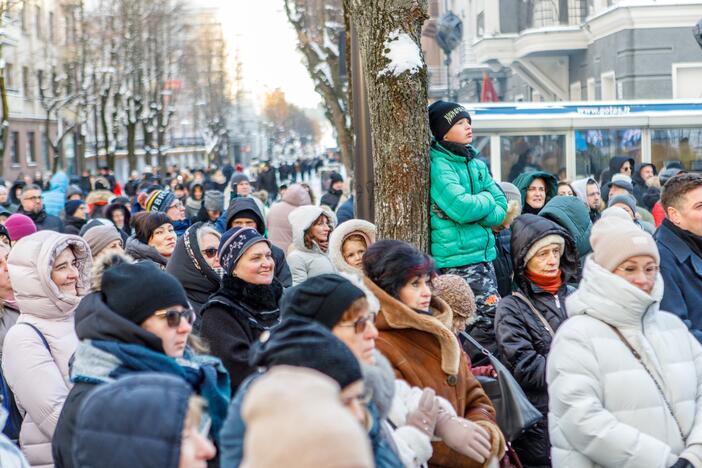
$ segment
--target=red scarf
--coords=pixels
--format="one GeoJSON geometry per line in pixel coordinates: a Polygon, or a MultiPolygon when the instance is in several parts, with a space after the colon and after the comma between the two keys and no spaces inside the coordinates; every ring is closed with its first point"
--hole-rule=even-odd
{"type": "Polygon", "coordinates": [[[545,276],[537,274],[527,270],[526,273],[526,277],[536,285],[545,291],[551,294],[555,295],[563,284],[562,275],[560,268],[557,275],[553,276],[545,276]]]}

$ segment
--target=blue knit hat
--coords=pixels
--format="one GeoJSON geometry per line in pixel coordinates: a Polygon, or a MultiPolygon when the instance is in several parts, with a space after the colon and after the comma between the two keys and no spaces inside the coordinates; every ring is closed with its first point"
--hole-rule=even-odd
{"type": "Polygon", "coordinates": [[[79,207],[85,204],[85,202],[81,200],[72,200],[65,203],[65,212],[66,216],[73,216],[79,207]]]}
{"type": "Polygon", "coordinates": [[[255,229],[247,228],[234,227],[224,233],[220,241],[218,253],[220,265],[228,275],[231,273],[240,259],[249,248],[255,244],[261,242],[265,242],[270,247],[270,242],[265,238],[255,229]]]}

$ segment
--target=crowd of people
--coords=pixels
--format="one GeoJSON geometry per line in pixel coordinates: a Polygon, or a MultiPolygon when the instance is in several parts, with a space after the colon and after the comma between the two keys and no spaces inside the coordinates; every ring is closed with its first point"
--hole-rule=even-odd
{"type": "Polygon", "coordinates": [[[0,467],[345,467],[702,467],[702,177],[674,165],[662,169],[614,157],[606,182],[588,178],[571,182],[541,170],[519,174],[512,183],[496,182],[472,145],[471,115],[458,104],[439,101],[429,107],[431,142],[430,255],[403,241],[379,238],[375,224],[354,217],[353,196],[342,174],[332,173],[325,194],[314,193],[309,176],[322,167],[316,163],[277,169],[269,165],[155,173],[149,168],[121,185],[107,167],[73,180],[58,171],[48,182],[20,179],[9,188],[0,182],[0,347],[2,353],[0,467]],[[538,417],[522,422],[519,415],[497,414],[498,400],[517,397],[494,392],[496,378],[514,381],[538,417]]]}

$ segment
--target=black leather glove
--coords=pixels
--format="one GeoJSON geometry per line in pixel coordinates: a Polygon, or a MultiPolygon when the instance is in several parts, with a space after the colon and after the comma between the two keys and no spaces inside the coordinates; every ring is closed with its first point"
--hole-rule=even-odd
{"type": "Polygon", "coordinates": [[[670,467],[673,468],[694,468],[694,465],[684,458],[678,458],[678,460],[670,467]]]}

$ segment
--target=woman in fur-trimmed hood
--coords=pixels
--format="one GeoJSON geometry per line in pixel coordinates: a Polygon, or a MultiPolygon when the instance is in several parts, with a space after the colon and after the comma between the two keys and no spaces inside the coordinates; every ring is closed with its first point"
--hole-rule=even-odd
{"type": "Polygon", "coordinates": [[[362,274],[362,258],[367,250],[376,240],[376,235],[377,229],[375,225],[367,221],[360,219],[352,219],[340,225],[330,234],[329,241],[329,258],[336,268],[341,272],[357,274],[362,274]]]}
{"type": "Polygon", "coordinates": [[[432,295],[429,285],[434,272],[433,260],[410,245],[400,241],[384,240],[372,245],[364,256],[363,263],[366,284],[380,302],[380,311],[376,320],[379,336],[376,341],[377,349],[388,358],[397,376],[412,386],[433,388],[437,395],[449,401],[459,417],[465,418],[461,426],[470,430],[462,444],[447,440],[433,443],[433,455],[428,464],[435,467],[484,467],[495,463],[504,456],[505,440],[495,421],[495,410],[475,377],[469,372],[469,365],[457,339],[451,330],[453,314],[449,306],[441,299],[432,295]]]}

